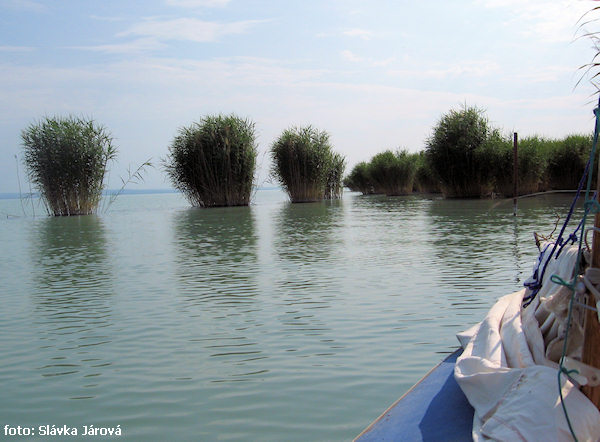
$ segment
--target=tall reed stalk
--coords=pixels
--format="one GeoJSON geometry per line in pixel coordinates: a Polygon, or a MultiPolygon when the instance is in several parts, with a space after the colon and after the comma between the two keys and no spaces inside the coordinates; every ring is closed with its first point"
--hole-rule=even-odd
{"type": "Polygon", "coordinates": [[[88,119],[73,117],[47,117],[38,123],[32,124],[21,132],[24,160],[30,180],[38,190],[49,213],[55,216],[79,215],[96,213],[102,194],[108,163],[116,158],[116,150],[112,145],[112,138],[105,128],[88,119]]]}
{"type": "Polygon", "coordinates": [[[169,154],[164,163],[165,169],[174,186],[184,194],[193,206],[204,207],[229,206],[242,206],[250,204],[257,154],[254,123],[232,115],[206,116],[199,122],[180,129],[169,148],[169,154]]]}

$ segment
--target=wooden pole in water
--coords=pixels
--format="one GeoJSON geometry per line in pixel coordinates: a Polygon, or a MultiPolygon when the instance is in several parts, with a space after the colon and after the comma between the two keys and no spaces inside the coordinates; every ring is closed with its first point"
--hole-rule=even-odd
{"type": "MultiPolygon", "coordinates": [[[[600,368],[600,324],[598,320],[598,313],[594,311],[586,309],[586,314],[584,336],[584,342],[582,360],[583,363],[596,368],[600,368]]],[[[593,234],[592,253],[592,267],[600,267],[600,230],[600,213],[595,213],[595,229],[593,234]]],[[[593,387],[583,386],[582,391],[596,406],[600,411],[600,386],[593,387]]],[[[596,308],[595,298],[590,295],[588,301],[589,306],[596,308]]],[[[597,197],[600,203],[600,186],[598,186],[597,197]]],[[[600,161],[598,169],[600,173],[600,161]]],[[[600,180],[597,181],[600,185],[600,180]]]]}
{"type": "Polygon", "coordinates": [[[518,135],[515,131],[513,138],[513,215],[516,216],[517,214],[517,208],[518,186],[518,135]]]}

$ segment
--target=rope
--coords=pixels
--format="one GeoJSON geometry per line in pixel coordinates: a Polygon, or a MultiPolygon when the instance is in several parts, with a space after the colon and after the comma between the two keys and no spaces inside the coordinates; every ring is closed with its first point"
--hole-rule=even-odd
{"type": "MultiPolygon", "coordinates": [[[[593,111],[596,119],[592,148],[582,176],[579,182],[577,190],[562,228],[550,254],[545,262],[540,276],[537,266],[533,276],[534,282],[524,284],[526,288],[530,289],[531,293],[523,299],[523,308],[527,307],[535,298],[540,291],[547,266],[550,260],[556,251],[557,247],[561,247],[556,255],[556,259],[570,240],[572,245],[579,239],[580,243],[577,261],[577,268],[578,270],[581,251],[581,238],[577,238],[577,232],[584,226],[587,215],[590,210],[590,205],[597,209],[598,203],[589,199],[589,195],[591,191],[592,175],[589,171],[593,166],[598,138],[600,121],[600,97],[598,107],[593,111]],[[584,215],[578,226],[565,242],[563,235],[574,211],[576,203],[580,195],[587,177],[587,183],[584,207],[584,215]]],[[[539,259],[540,263],[545,250],[541,252],[539,259]]]]}
{"type": "MultiPolygon", "coordinates": [[[[555,242],[552,250],[545,262],[542,269],[541,275],[533,274],[535,279],[532,283],[528,283],[524,285],[531,290],[531,293],[523,299],[523,308],[527,307],[535,298],[541,289],[543,280],[548,264],[559,246],[560,248],[559,252],[556,256],[557,259],[558,256],[568,241],[571,240],[573,244],[577,239],[576,233],[583,224],[583,219],[574,233],[570,235],[566,242],[565,240],[564,242],[563,235],[570,220],[574,212],[575,206],[580,196],[586,177],[588,177],[589,170],[593,161],[593,155],[587,163],[577,189],[576,194],[571,204],[569,211],[560,231],[557,241],[555,242]]],[[[591,150],[595,152],[595,142],[591,150]]],[[[589,185],[591,185],[591,180],[588,179],[589,185]]],[[[593,139],[597,140],[597,134],[593,139]]],[[[541,255],[543,257],[543,251],[541,255]]]]}
{"type": "MultiPolygon", "coordinates": [[[[574,304],[579,302],[575,301],[575,295],[579,289],[585,292],[585,287],[576,287],[579,277],[582,260],[582,246],[585,240],[585,224],[589,213],[600,213],[600,206],[595,199],[590,199],[592,180],[592,173],[589,172],[593,167],[600,129],[600,98],[599,96],[598,107],[594,109],[595,121],[595,127],[592,148],[577,190],[564,223],[548,257],[544,261],[544,257],[550,245],[549,243],[541,252],[532,276],[533,282],[523,284],[532,292],[523,299],[523,308],[528,307],[540,291],[548,264],[553,257],[557,258],[568,244],[575,244],[578,240],[578,251],[573,276],[573,280],[569,282],[565,281],[556,275],[552,275],[550,279],[553,283],[565,286],[571,291],[562,355],[557,374],[558,388],[563,412],[573,438],[577,442],[577,438],[567,411],[562,392],[562,374],[570,375],[578,372],[574,370],[567,370],[563,364],[566,356],[569,330],[571,326],[574,304]],[[565,240],[563,235],[574,212],[575,206],[581,194],[587,177],[583,217],[575,230],[565,240]],[[580,229],[582,234],[578,236],[580,229]]],[[[585,276],[582,286],[590,284],[585,276]]],[[[595,289],[591,291],[596,298],[598,291],[595,289]]]]}
{"type": "MultiPolygon", "coordinates": [[[[563,364],[566,356],[569,330],[572,322],[573,306],[575,301],[576,285],[579,276],[581,264],[583,239],[584,235],[582,234],[579,239],[578,252],[573,277],[573,281],[569,283],[562,281],[562,284],[567,286],[571,291],[562,355],[559,365],[557,376],[558,387],[562,408],[572,436],[576,442],[578,441],[569,417],[562,392],[562,374],[570,375],[571,371],[566,370],[563,364]]],[[[580,182],[580,187],[586,175],[588,179],[585,196],[584,213],[577,230],[582,229],[585,231],[585,225],[587,217],[590,212],[596,213],[598,205],[594,200],[591,204],[590,196],[592,181],[592,174],[588,172],[593,166],[597,144],[600,126],[600,97],[598,107],[594,109],[595,121],[595,127],[592,147],[585,171],[580,182]]],[[[579,197],[580,189],[575,200],[579,197]]],[[[584,282],[589,278],[584,277],[584,282]]],[[[555,277],[554,282],[558,282],[555,277]]],[[[573,209],[574,203],[570,208],[573,209]]]]}

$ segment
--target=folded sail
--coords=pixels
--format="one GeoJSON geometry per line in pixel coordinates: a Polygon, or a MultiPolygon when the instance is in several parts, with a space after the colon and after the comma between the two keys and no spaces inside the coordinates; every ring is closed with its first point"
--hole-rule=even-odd
{"type": "MultiPolygon", "coordinates": [[[[522,302],[527,293],[526,289],[503,297],[492,307],[483,321],[457,336],[464,350],[455,367],[455,378],[474,409],[473,440],[480,441],[491,439],[503,441],[513,441],[517,440],[572,441],[572,435],[562,405],[558,385],[558,358],[562,356],[566,323],[564,298],[572,292],[549,279],[554,274],[565,280],[572,280],[578,248],[574,247],[549,260],[541,289],[536,298],[526,308],[522,308],[522,302]]],[[[567,376],[563,375],[560,380],[563,399],[571,426],[579,441],[600,441],[600,413],[567,376]]],[[[577,331],[578,324],[570,328],[566,355],[576,359],[580,357],[582,336],[577,331]]]]}

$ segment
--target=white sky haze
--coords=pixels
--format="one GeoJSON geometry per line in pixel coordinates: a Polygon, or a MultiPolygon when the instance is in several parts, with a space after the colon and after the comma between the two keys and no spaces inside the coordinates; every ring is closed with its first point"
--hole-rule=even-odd
{"type": "MultiPolygon", "coordinates": [[[[590,1],[494,0],[415,1],[401,0],[304,0],[300,1],[222,0],[0,0],[0,193],[18,190],[16,154],[21,162],[21,129],[45,116],[89,116],[108,128],[120,153],[111,173],[109,188],[119,187],[121,176],[150,157],[155,165],[142,185],[130,188],[170,188],[160,163],[178,129],[209,114],[232,113],[255,121],[259,151],[259,183],[263,183],[269,167],[268,149],[277,136],[287,127],[311,124],[330,133],[334,149],[347,157],[347,169],[383,150],[401,148],[416,151],[423,150],[434,125],[445,112],[465,104],[484,108],[492,124],[508,133],[554,137],[593,131],[594,90],[587,80],[575,87],[582,73],[578,68],[590,61],[595,53],[589,38],[576,39],[579,18],[599,3],[590,1]]],[[[592,22],[585,29],[596,31],[599,24],[592,22]]]]}

